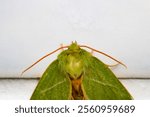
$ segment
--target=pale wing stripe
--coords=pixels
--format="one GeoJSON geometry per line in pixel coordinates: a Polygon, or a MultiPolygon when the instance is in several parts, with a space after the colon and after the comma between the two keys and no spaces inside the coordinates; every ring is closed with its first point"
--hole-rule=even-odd
{"type": "Polygon", "coordinates": [[[61,81],[54,85],[49,88],[42,91],[40,92],[43,93],[44,93],[50,90],[63,83],[67,80],[65,79],[62,81],[61,81]]]}
{"type": "Polygon", "coordinates": [[[114,86],[109,84],[104,83],[94,79],[90,79],[90,80],[103,85],[106,86],[112,87],[117,89],[118,88],[114,86]]]}

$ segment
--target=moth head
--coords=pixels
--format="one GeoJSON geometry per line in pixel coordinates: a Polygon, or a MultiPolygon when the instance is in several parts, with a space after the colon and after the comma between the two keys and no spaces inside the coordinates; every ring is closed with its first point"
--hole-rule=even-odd
{"type": "Polygon", "coordinates": [[[83,60],[81,58],[82,53],[81,50],[80,46],[76,43],[78,42],[71,42],[73,43],[69,46],[67,50],[62,51],[58,57],[59,62],[62,69],[62,71],[63,69],[65,73],[66,72],[69,76],[70,77],[73,79],[76,79],[80,77],[83,72],[83,60]]]}
{"type": "Polygon", "coordinates": [[[81,59],[79,58],[81,57],[77,57],[78,55],[71,54],[69,55],[68,55],[66,59],[67,59],[67,61],[65,67],[67,73],[72,79],[76,79],[80,77],[83,72],[83,63],[81,59]]]}
{"type": "Polygon", "coordinates": [[[72,43],[68,48],[69,51],[79,51],[80,50],[80,46],[78,45],[76,41],[74,42],[72,42],[72,43]]]}

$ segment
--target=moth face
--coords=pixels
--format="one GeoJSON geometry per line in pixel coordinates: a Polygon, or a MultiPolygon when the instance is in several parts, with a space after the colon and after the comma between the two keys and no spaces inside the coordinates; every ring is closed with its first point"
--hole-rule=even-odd
{"type": "Polygon", "coordinates": [[[65,67],[67,72],[72,79],[76,79],[81,76],[81,75],[83,72],[83,61],[81,60],[79,54],[78,56],[74,55],[68,55],[66,59],[67,59],[66,62],[67,60],[66,65],[65,67]]]}

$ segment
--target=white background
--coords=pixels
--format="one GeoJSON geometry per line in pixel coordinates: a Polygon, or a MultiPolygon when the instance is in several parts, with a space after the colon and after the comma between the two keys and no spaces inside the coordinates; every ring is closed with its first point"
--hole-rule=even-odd
{"type": "MultiPolygon", "coordinates": [[[[90,117],[111,117],[109,116],[116,117],[142,117],[144,112],[145,117],[150,117],[149,108],[150,101],[143,101],[138,100],[130,101],[115,101],[109,100],[101,101],[103,100],[91,101],[83,101],[79,100],[73,101],[61,101],[55,100],[49,101],[51,100],[45,101],[47,100],[43,101],[30,101],[20,100],[16,101],[12,100],[6,101],[2,100],[0,101],[1,105],[5,105],[4,106],[0,106],[0,111],[2,116],[5,117],[47,117],[71,117],[79,117],[83,116],[90,117]],[[53,113],[55,109],[54,108],[60,108],[65,107],[66,104],[68,108],[70,106],[69,111],[71,113],[53,113]],[[121,111],[125,109],[124,107],[127,105],[129,106],[133,105],[135,106],[135,110],[131,113],[129,112],[132,112],[130,109],[128,114],[121,111]],[[46,110],[44,111],[45,113],[38,113],[38,112],[42,112],[43,109],[38,109],[39,108],[45,108],[43,107],[49,108],[47,107],[51,108],[52,106],[54,107],[52,111],[50,113],[46,113],[46,110]],[[99,108],[96,107],[103,106],[101,105],[105,105],[106,107],[106,109],[103,114],[101,110],[99,114],[95,112],[99,112],[99,108]],[[82,108],[78,108],[79,105],[82,105],[83,107],[84,108],[80,111],[87,112],[87,108],[89,110],[88,113],[78,113],[78,111],[82,108]],[[23,113],[23,110],[27,110],[25,111],[31,110],[31,106],[34,108],[36,105],[37,109],[33,109],[32,110],[32,114],[31,111],[28,113],[23,113]],[[17,109],[21,111],[21,113],[15,113],[15,108],[19,108],[19,104],[22,108],[23,109],[17,109]],[[114,113],[112,106],[113,106],[116,105],[118,106],[118,110],[114,113]],[[110,112],[110,108],[112,109],[111,113],[106,113],[109,112],[110,112]],[[75,111],[72,110],[75,109],[75,111]],[[94,113],[91,112],[94,111],[94,113]]],[[[126,113],[127,112],[127,107],[126,109],[126,113]]],[[[57,111],[58,112],[58,109],[55,110],[57,111]]],[[[65,109],[61,110],[64,111],[64,110],[65,109]]]]}
{"type": "MultiPolygon", "coordinates": [[[[148,0],[88,0],[27,0],[0,0],[0,78],[13,77],[20,77],[21,72],[23,70],[45,54],[50,52],[59,47],[60,47],[60,44],[69,45],[71,42],[76,40],[80,44],[85,44],[104,52],[112,56],[121,61],[127,65],[128,70],[121,66],[112,69],[118,77],[149,78],[150,76],[150,15],[150,1],[148,0]]],[[[46,68],[57,56],[58,52],[56,54],[52,55],[46,59],[24,74],[22,77],[37,77],[41,76],[43,72],[46,68]]],[[[131,88],[135,89],[141,87],[140,91],[142,92],[144,89],[150,90],[149,85],[149,80],[145,81],[140,84],[133,81],[132,84],[125,83],[131,88]]],[[[11,83],[7,81],[5,85],[0,85],[2,88],[0,94],[8,94],[9,92],[3,90],[9,89],[9,85],[11,87],[11,83]],[[8,85],[7,88],[4,86],[8,85]]],[[[106,60],[103,56],[99,56],[99,59],[104,60],[105,63],[113,64],[116,63],[108,59],[106,60]]],[[[2,84],[5,82],[1,81],[0,83],[2,84]]],[[[137,91],[136,93],[133,95],[137,95],[137,91]]],[[[150,98],[150,94],[147,96],[150,98]]]]}

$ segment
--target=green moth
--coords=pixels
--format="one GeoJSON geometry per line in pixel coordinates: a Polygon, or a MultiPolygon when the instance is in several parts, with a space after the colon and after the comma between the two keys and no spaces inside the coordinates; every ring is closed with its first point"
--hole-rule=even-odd
{"type": "MultiPolygon", "coordinates": [[[[31,97],[31,100],[128,100],[132,99],[132,97],[126,89],[116,77],[113,72],[109,69],[108,65],[105,64],[97,58],[95,57],[89,52],[88,52],[80,47],[85,47],[91,49],[91,48],[87,46],[80,46],[75,42],[68,46],[59,48],[56,50],[54,52],[63,48],[68,48],[67,50],[63,50],[58,56],[57,59],[52,62],[48,67],[42,76],[40,80],[31,97]]],[[[122,64],[122,63],[113,58],[106,54],[105,55],[107,56],[122,64]]],[[[37,63],[37,62],[31,66],[24,71],[24,72],[28,70],[30,68],[37,63]]],[[[38,62],[42,59],[53,53],[53,52],[49,54],[40,59],[38,62]]],[[[99,52],[103,54],[105,53],[103,53],[94,49],[91,50],[93,50],[99,52]]]]}

